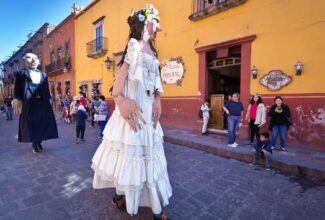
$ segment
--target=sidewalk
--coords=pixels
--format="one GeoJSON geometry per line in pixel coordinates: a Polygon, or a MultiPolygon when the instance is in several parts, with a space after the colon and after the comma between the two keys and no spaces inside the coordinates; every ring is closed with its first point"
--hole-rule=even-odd
{"type": "MultiPolygon", "coordinates": [[[[241,140],[238,141],[239,146],[236,148],[227,147],[227,136],[222,135],[210,134],[207,136],[203,136],[200,132],[177,128],[167,127],[163,127],[164,133],[164,140],[175,144],[182,145],[204,151],[224,157],[238,160],[246,162],[252,162],[252,156],[253,146],[247,145],[248,141],[244,142],[241,140]]],[[[272,167],[282,171],[295,174],[304,175],[318,179],[325,180],[325,152],[318,151],[299,148],[289,145],[286,152],[279,151],[275,150],[273,154],[272,167]]]]}

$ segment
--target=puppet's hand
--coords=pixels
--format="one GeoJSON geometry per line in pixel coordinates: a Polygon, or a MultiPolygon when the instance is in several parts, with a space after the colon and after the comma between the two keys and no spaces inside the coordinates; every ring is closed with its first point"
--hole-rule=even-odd
{"type": "Polygon", "coordinates": [[[22,110],[22,101],[17,99],[14,99],[12,102],[12,106],[14,110],[14,113],[19,114],[21,114],[22,110]]]}
{"type": "Polygon", "coordinates": [[[142,112],[141,108],[138,105],[135,100],[134,100],[120,96],[115,98],[114,99],[114,100],[120,111],[121,115],[129,124],[132,129],[136,132],[141,129],[141,127],[139,121],[142,121],[142,123],[146,124],[146,122],[142,116],[141,114],[142,112]]]}
{"type": "Polygon", "coordinates": [[[156,126],[159,121],[161,114],[161,101],[159,95],[157,98],[156,96],[153,106],[153,116],[154,128],[156,128],[156,126]]]}

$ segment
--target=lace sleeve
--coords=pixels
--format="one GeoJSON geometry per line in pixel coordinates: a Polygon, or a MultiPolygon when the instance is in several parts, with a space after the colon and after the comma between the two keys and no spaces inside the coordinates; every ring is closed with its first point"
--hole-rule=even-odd
{"type": "Polygon", "coordinates": [[[131,80],[134,76],[136,70],[136,66],[137,66],[140,49],[141,49],[139,43],[136,39],[132,38],[131,38],[128,43],[128,45],[127,52],[125,56],[125,60],[124,61],[129,64],[129,72],[131,80]]]}

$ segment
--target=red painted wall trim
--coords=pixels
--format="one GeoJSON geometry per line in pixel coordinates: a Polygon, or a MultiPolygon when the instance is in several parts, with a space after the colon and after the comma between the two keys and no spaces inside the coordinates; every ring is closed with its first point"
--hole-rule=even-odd
{"type": "Polygon", "coordinates": [[[162,96],[161,99],[199,99],[199,97],[197,96],[165,96],[167,97],[162,96]]]}
{"type": "Polygon", "coordinates": [[[325,93],[305,93],[289,94],[285,94],[278,93],[274,94],[261,94],[263,98],[268,98],[266,99],[273,98],[276,96],[280,96],[284,98],[325,98],[325,93]]]}
{"type": "Polygon", "coordinates": [[[201,94],[200,99],[202,102],[206,99],[208,92],[208,76],[207,78],[208,73],[206,56],[206,52],[203,51],[199,53],[199,70],[198,68],[199,74],[199,82],[198,88],[199,86],[199,91],[201,94]]]}
{"type": "Polygon", "coordinates": [[[223,47],[225,46],[230,47],[232,46],[241,44],[245,42],[251,42],[256,39],[256,35],[251,35],[249,36],[248,36],[236,39],[223,42],[218,43],[205,46],[201,47],[195,49],[198,53],[211,51],[214,50],[219,47],[223,47]]]}
{"type": "Polygon", "coordinates": [[[245,105],[243,106],[247,106],[249,102],[250,84],[250,76],[251,58],[251,41],[241,44],[241,69],[240,78],[241,76],[240,83],[240,93],[241,102],[245,105]]]}

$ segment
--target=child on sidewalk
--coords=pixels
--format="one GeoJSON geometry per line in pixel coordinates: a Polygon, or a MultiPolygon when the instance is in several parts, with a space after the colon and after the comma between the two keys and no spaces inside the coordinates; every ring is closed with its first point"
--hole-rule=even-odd
{"type": "Polygon", "coordinates": [[[201,108],[203,119],[202,135],[207,135],[207,128],[210,116],[211,107],[210,109],[209,104],[209,100],[207,99],[203,104],[201,107],[201,108]]]}
{"type": "Polygon", "coordinates": [[[264,132],[260,134],[259,142],[258,140],[257,143],[256,143],[253,155],[253,161],[252,165],[258,165],[258,158],[260,157],[264,157],[265,163],[265,168],[266,170],[270,170],[270,161],[272,158],[272,144],[270,140],[269,139],[269,133],[265,132],[264,132]]]}
{"type": "Polygon", "coordinates": [[[84,141],[84,136],[86,124],[87,115],[85,107],[83,105],[79,105],[78,110],[76,114],[76,143],[79,143],[80,141],[84,141]]]}

